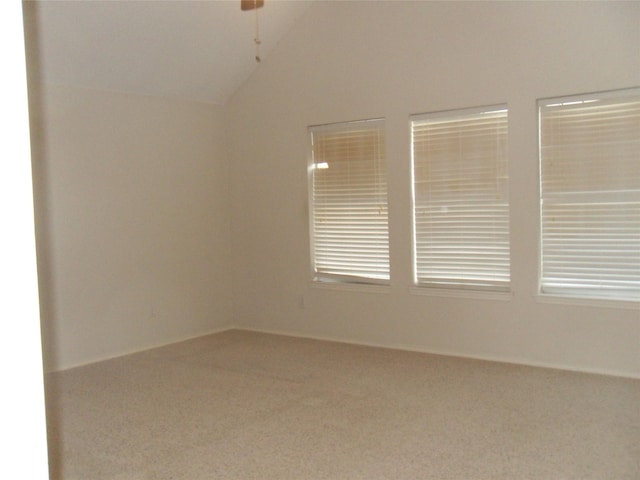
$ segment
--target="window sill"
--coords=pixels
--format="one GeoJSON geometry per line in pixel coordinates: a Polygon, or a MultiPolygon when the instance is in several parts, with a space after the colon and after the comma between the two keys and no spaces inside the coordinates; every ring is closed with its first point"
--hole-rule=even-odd
{"type": "Polygon", "coordinates": [[[391,290],[390,285],[386,285],[359,283],[335,282],[330,282],[315,280],[310,281],[310,287],[324,290],[328,290],[352,292],[367,293],[379,293],[388,294],[391,290]]]}
{"type": "Polygon", "coordinates": [[[538,303],[556,304],[578,306],[588,306],[606,308],[614,308],[636,310],[640,310],[640,301],[624,300],[604,299],[577,297],[555,295],[539,293],[535,298],[538,303]]]}
{"type": "Polygon", "coordinates": [[[431,287],[420,287],[414,286],[409,289],[410,293],[414,295],[434,296],[456,298],[464,298],[482,300],[486,300],[511,301],[512,297],[512,292],[484,291],[476,290],[454,289],[431,287]]]}

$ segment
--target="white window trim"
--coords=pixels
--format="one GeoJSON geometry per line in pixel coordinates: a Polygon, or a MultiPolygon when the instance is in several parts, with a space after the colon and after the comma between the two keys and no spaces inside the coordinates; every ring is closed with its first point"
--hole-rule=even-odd
{"type": "MultiPolygon", "coordinates": [[[[322,273],[316,271],[315,245],[314,218],[314,206],[313,171],[316,167],[314,160],[314,148],[312,142],[308,142],[308,164],[307,168],[308,188],[308,221],[310,245],[310,276],[312,285],[327,289],[345,289],[355,291],[374,291],[379,288],[381,292],[391,284],[391,269],[389,257],[389,278],[362,277],[357,275],[322,273]]],[[[313,125],[307,127],[308,136],[315,130],[341,125],[374,124],[378,123],[384,126],[386,122],[384,117],[377,118],[313,125]]],[[[387,223],[389,219],[388,212],[388,189],[387,192],[387,223]]],[[[382,134],[386,136],[385,128],[382,134]]],[[[389,175],[387,170],[384,175],[389,175]]],[[[390,258],[390,250],[388,253],[390,258]]]]}
{"type": "Polygon", "coordinates": [[[409,289],[409,293],[413,295],[424,296],[473,299],[478,300],[509,301],[513,300],[513,291],[503,291],[505,292],[490,290],[468,289],[463,289],[459,287],[451,288],[444,287],[444,288],[429,286],[414,286],[409,289]]]}
{"type": "Polygon", "coordinates": [[[542,195],[542,137],[540,108],[545,107],[584,103],[591,103],[596,101],[620,97],[622,95],[640,95],[640,87],[631,88],[557,97],[545,97],[537,100],[538,130],[538,177],[539,199],[538,230],[538,266],[537,291],[535,298],[537,303],[560,304],[578,306],[591,306],[607,308],[615,308],[640,310],[640,299],[621,297],[608,296],[604,294],[600,296],[581,295],[576,293],[557,291],[545,291],[543,284],[543,243],[542,238],[543,232],[542,195]]]}
{"type": "MultiPolygon", "coordinates": [[[[413,122],[422,120],[455,119],[457,115],[462,118],[473,114],[508,112],[508,107],[507,103],[491,105],[410,115],[408,125],[411,141],[411,164],[410,168],[411,178],[411,229],[412,279],[413,285],[409,290],[410,294],[418,295],[496,300],[508,301],[512,299],[511,265],[509,265],[510,275],[509,282],[505,285],[496,286],[488,285],[441,284],[419,281],[417,274],[417,259],[415,203],[415,176],[413,130],[413,122]]],[[[510,226],[511,222],[509,218],[509,238],[511,237],[510,226]]],[[[509,257],[511,257],[511,248],[509,244],[509,257]]],[[[509,171],[509,163],[507,159],[507,171],[509,171]]]]}
{"type": "Polygon", "coordinates": [[[350,283],[334,281],[328,281],[325,279],[313,279],[310,283],[311,288],[322,290],[337,291],[361,293],[374,294],[391,294],[391,284],[357,283],[350,283]]]}
{"type": "Polygon", "coordinates": [[[595,307],[608,308],[612,308],[630,310],[636,310],[640,315],[640,302],[632,300],[615,299],[593,298],[564,295],[558,295],[547,293],[538,293],[535,297],[536,303],[562,305],[595,307]]]}

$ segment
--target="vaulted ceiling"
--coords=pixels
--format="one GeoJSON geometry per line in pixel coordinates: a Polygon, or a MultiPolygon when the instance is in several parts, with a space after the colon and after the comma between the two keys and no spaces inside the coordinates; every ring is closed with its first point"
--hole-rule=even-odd
{"type": "MultiPolygon", "coordinates": [[[[256,11],[240,11],[240,0],[176,1],[145,0],[108,1],[98,0],[70,1],[25,1],[25,18],[33,24],[27,30],[32,36],[31,44],[36,46],[38,69],[42,82],[147,95],[174,97],[222,105],[260,65],[255,59],[256,11]]],[[[306,12],[314,0],[266,0],[264,7],[258,10],[258,17],[261,59],[268,61],[268,55],[301,15],[306,12]]]]}

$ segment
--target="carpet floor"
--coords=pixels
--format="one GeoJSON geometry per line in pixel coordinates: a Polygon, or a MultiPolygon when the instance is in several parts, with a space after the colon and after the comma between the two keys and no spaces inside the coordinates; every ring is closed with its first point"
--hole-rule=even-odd
{"type": "Polygon", "coordinates": [[[51,480],[236,480],[336,479],[539,480],[640,479],[640,381],[628,379],[304,339],[234,330],[48,375],[45,380],[51,480]]]}

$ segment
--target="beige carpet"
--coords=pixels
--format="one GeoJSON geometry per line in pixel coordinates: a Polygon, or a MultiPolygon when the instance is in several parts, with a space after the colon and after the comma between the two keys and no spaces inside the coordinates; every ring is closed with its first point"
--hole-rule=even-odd
{"type": "Polygon", "coordinates": [[[239,331],[231,331],[47,376],[47,396],[52,480],[76,480],[361,479],[500,479],[589,480],[640,479],[640,381],[601,376],[364,347],[239,331]]]}

